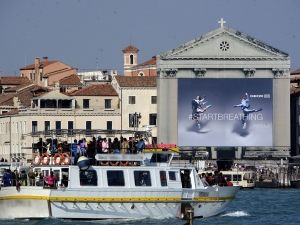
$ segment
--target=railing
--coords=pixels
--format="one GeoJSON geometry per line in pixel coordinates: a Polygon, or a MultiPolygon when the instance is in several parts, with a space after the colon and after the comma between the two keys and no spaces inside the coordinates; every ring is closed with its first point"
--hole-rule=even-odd
{"type": "MultiPolygon", "coordinates": [[[[39,179],[33,179],[27,178],[26,180],[18,179],[8,179],[8,185],[6,184],[5,186],[5,179],[4,181],[2,176],[0,179],[0,186],[3,187],[9,187],[11,186],[16,187],[17,185],[21,187],[24,186],[34,186],[43,187],[45,188],[50,187],[47,183],[46,179],[44,178],[43,180],[39,179]]],[[[61,183],[59,185],[59,181],[57,181],[54,186],[55,187],[59,186],[63,187],[67,187],[63,184],[66,182],[69,182],[69,180],[64,179],[60,180],[61,183]]]]}

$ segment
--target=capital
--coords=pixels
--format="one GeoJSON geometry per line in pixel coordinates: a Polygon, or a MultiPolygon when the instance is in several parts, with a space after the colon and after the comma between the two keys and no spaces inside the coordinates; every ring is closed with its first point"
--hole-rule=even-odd
{"type": "Polygon", "coordinates": [[[245,77],[253,77],[256,71],[256,69],[252,69],[246,68],[242,71],[244,71],[245,77]]]}
{"type": "Polygon", "coordinates": [[[206,69],[202,68],[194,68],[194,73],[196,77],[204,77],[206,73],[206,69]]]}

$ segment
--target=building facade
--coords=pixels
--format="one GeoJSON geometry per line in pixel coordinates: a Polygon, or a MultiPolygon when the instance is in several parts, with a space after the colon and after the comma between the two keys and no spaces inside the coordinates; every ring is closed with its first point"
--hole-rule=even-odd
{"type": "Polygon", "coordinates": [[[85,138],[88,140],[99,135],[105,136],[114,135],[108,130],[117,130],[120,126],[120,111],[118,94],[110,84],[100,84],[85,87],[68,95],[60,93],[58,89],[35,96],[33,95],[30,100],[30,105],[19,107],[17,111],[5,114],[0,117],[0,155],[10,162],[17,162],[30,163],[32,154],[36,150],[35,146],[41,137],[44,142],[48,139],[56,139],[60,142],[72,143],[74,139],[78,140],[85,138]]]}
{"type": "MultiPolygon", "coordinates": [[[[151,131],[151,136],[145,138],[148,138],[147,142],[152,143],[157,143],[157,96],[156,81],[156,77],[142,77],[118,76],[114,76],[112,80],[112,84],[117,92],[120,99],[121,121],[121,130],[132,130],[135,135],[142,131],[151,131]]],[[[137,136],[133,137],[137,139],[137,136]]]]}
{"type": "Polygon", "coordinates": [[[259,40],[239,31],[223,25],[221,27],[202,36],[196,38],[156,57],[157,65],[158,117],[158,142],[169,143],[176,143],[182,149],[195,149],[207,151],[211,158],[242,158],[273,157],[277,158],[290,156],[290,62],[289,55],[259,40]],[[198,101],[202,99],[206,104],[201,106],[196,116],[192,106],[192,100],[198,97],[198,101]],[[245,108],[240,106],[242,97],[251,103],[245,108]]]}
{"type": "Polygon", "coordinates": [[[56,60],[54,61],[50,61],[49,62],[48,57],[43,57],[43,61],[40,61],[40,58],[35,58],[34,63],[26,66],[20,69],[20,76],[22,77],[26,77],[31,81],[36,84],[42,86],[54,86],[55,82],[63,78],[74,74],[76,75],[77,74],[77,70],[66,64],[56,60]]]}

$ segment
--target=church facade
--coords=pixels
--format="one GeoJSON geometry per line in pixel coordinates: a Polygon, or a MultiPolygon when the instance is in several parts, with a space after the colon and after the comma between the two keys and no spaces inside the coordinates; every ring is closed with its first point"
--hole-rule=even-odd
{"type": "Polygon", "coordinates": [[[266,158],[271,157],[277,158],[290,156],[290,59],[289,55],[257,39],[239,31],[221,24],[221,27],[217,29],[183,44],[167,52],[156,56],[157,72],[158,118],[158,143],[177,143],[180,149],[190,150],[195,149],[205,152],[212,158],[240,158],[247,157],[251,158],[262,157],[266,158]]]}

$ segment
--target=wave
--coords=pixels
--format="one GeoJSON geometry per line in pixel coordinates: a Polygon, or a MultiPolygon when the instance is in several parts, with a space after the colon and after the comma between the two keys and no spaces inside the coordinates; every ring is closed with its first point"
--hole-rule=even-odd
{"type": "Polygon", "coordinates": [[[236,217],[251,216],[249,214],[243,211],[238,211],[234,212],[231,212],[223,214],[222,216],[236,217]]]}

